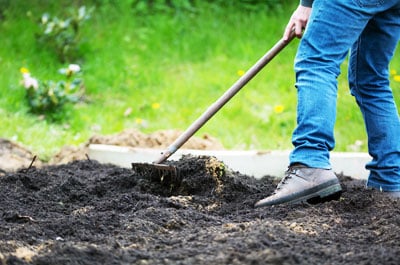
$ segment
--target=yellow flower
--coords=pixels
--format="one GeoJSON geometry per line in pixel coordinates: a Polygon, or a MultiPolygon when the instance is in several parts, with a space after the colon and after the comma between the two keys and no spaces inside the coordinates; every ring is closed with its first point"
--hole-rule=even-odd
{"type": "Polygon", "coordinates": [[[393,77],[394,81],[399,82],[400,82],[400,75],[396,75],[393,77]]]}
{"type": "Polygon", "coordinates": [[[27,68],[23,67],[21,67],[20,70],[21,73],[24,74],[28,74],[29,72],[29,70],[27,68]]]}
{"type": "Polygon", "coordinates": [[[160,108],[160,104],[158,103],[152,103],[151,107],[153,108],[151,109],[159,109],[160,108]]]}
{"type": "Polygon", "coordinates": [[[245,73],[245,71],[243,70],[238,70],[237,72],[238,76],[243,76],[245,73]]]}
{"type": "Polygon", "coordinates": [[[397,71],[395,70],[390,70],[390,75],[394,75],[393,76],[397,74],[397,71]]]}
{"type": "Polygon", "coordinates": [[[284,106],[282,105],[278,105],[274,106],[274,109],[273,109],[276,114],[279,114],[283,112],[284,110],[284,106]]]}
{"type": "Polygon", "coordinates": [[[143,123],[143,119],[139,118],[136,118],[135,121],[136,124],[142,124],[143,123]]]}

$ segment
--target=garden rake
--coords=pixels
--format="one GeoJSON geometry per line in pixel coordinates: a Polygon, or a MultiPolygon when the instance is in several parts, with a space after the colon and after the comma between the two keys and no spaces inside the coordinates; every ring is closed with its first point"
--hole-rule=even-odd
{"type": "Polygon", "coordinates": [[[158,159],[151,163],[132,163],[132,169],[138,174],[152,177],[152,179],[157,179],[162,182],[165,181],[170,182],[174,179],[179,179],[179,168],[171,165],[163,163],[180,148],[184,144],[215,114],[253,78],[257,74],[284,48],[292,41],[295,35],[293,30],[288,40],[281,39],[268,51],[243,75],[218,99],[196,120],[171,144],[167,148],[160,156],[158,159]]]}

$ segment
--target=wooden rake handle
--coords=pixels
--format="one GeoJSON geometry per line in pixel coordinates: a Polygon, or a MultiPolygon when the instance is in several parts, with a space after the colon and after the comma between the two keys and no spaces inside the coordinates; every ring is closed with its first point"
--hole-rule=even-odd
{"type": "Polygon", "coordinates": [[[173,154],[185,143],[212,117],[234,96],[255,76],[284,48],[292,41],[295,36],[293,31],[288,40],[281,39],[243,75],[217,100],[196,120],[165,150],[157,160],[152,163],[161,164],[166,160],[173,154]]]}

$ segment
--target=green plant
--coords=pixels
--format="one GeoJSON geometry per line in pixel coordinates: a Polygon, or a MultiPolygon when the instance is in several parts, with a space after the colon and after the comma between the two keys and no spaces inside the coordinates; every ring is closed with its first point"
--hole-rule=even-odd
{"type": "Polygon", "coordinates": [[[78,10],[74,10],[70,12],[70,17],[65,19],[61,19],[55,16],[51,16],[47,13],[44,13],[41,18],[39,24],[41,31],[37,35],[38,41],[54,50],[61,62],[76,60],[80,58],[79,48],[81,40],[80,30],[83,24],[90,18],[94,8],[86,9],[86,6],[81,6],[78,10]]]}
{"type": "Polygon", "coordinates": [[[52,114],[61,111],[65,104],[78,102],[82,95],[83,87],[83,80],[80,78],[75,78],[75,75],[78,75],[80,71],[79,65],[71,64],[66,68],[59,69],[59,71],[64,77],[64,79],[57,82],[51,80],[41,81],[31,76],[30,71],[26,68],[21,68],[21,72],[23,77],[22,83],[26,91],[26,95],[31,112],[39,114],[52,114]]]}

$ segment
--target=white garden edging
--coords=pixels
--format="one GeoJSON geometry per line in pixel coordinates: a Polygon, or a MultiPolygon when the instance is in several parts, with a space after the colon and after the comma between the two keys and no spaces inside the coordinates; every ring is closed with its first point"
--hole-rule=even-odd
{"type": "MultiPolygon", "coordinates": [[[[290,151],[244,151],[220,150],[216,151],[212,150],[195,150],[181,149],[171,156],[169,160],[178,160],[183,154],[201,155],[214,156],[220,160],[232,170],[257,178],[267,175],[271,176],[282,177],[288,165],[288,159],[290,151]]],[[[124,167],[131,167],[131,162],[146,162],[150,163],[158,158],[163,150],[147,148],[137,148],[98,144],[91,144],[89,147],[89,158],[99,161],[101,163],[109,163],[124,167]]],[[[369,173],[365,168],[365,164],[372,159],[367,153],[345,152],[331,152],[331,162],[333,170],[337,173],[342,173],[356,179],[367,179],[369,173]]]]}

